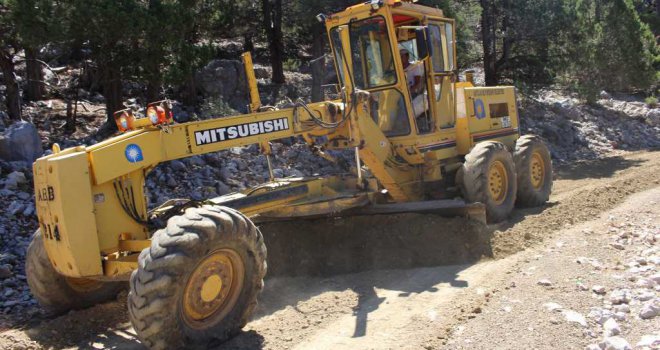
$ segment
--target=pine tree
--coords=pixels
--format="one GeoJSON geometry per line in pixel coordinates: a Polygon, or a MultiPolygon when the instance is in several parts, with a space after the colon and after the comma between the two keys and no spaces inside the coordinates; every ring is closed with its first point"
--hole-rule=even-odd
{"type": "Polygon", "coordinates": [[[15,74],[14,58],[19,49],[17,35],[12,20],[13,16],[6,0],[0,0],[0,70],[3,74],[3,82],[5,86],[6,108],[10,120],[21,120],[21,98],[19,89],[15,74]]]}
{"type": "Polygon", "coordinates": [[[58,4],[51,0],[10,0],[9,5],[12,9],[12,21],[15,25],[17,34],[21,45],[25,51],[27,82],[26,98],[33,101],[44,99],[45,91],[45,85],[43,81],[43,76],[42,65],[39,61],[38,53],[40,48],[50,42],[58,40],[57,36],[61,31],[60,23],[58,20],[58,4]]]}
{"type": "Polygon", "coordinates": [[[268,40],[272,70],[272,82],[276,84],[281,84],[285,83],[284,68],[283,69],[284,55],[284,47],[282,25],[283,10],[282,7],[282,0],[261,0],[262,5],[263,29],[265,32],[268,40]]]}
{"type": "Polygon", "coordinates": [[[74,41],[85,42],[91,51],[91,57],[99,67],[102,90],[105,100],[107,121],[100,134],[111,134],[116,128],[113,116],[116,111],[123,109],[123,73],[129,67],[139,61],[135,55],[139,42],[141,32],[139,24],[141,19],[145,18],[145,8],[142,2],[137,0],[68,0],[70,6],[67,35],[74,41]]]}
{"type": "Polygon", "coordinates": [[[647,25],[641,22],[631,0],[611,0],[605,3],[597,0],[579,0],[573,3],[567,0],[567,8],[569,9],[573,24],[566,33],[564,46],[565,50],[563,77],[565,82],[589,101],[596,101],[601,90],[618,91],[626,91],[645,90],[657,83],[658,75],[653,65],[658,55],[658,47],[647,25]]]}

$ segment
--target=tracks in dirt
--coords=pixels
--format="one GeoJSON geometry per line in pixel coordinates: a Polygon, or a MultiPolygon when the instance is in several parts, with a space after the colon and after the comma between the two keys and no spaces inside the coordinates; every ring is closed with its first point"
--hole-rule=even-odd
{"type": "Polygon", "coordinates": [[[625,201],[628,196],[660,185],[660,153],[640,153],[596,162],[587,162],[560,169],[552,201],[546,208],[516,211],[510,222],[485,229],[468,225],[465,221],[458,222],[426,216],[422,217],[398,216],[383,223],[367,222],[351,228],[366,229],[373,249],[367,253],[359,247],[354,250],[324,242],[321,261],[327,265],[337,253],[349,261],[369,261],[379,268],[389,269],[328,278],[273,278],[267,284],[258,318],[247,326],[248,331],[225,346],[229,349],[244,349],[258,347],[269,349],[324,349],[441,348],[452,326],[468,318],[488,296],[486,291],[503,278],[516,259],[507,257],[551,238],[563,229],[589,220],[625,201]],[[395,247],[398,236],[406,232],[406,241],[395,247]],[[464,265],[419,268],[443,263],[464,265]],[[480,263],[470,264],[477,257],[487,258],[480,263]],[[414,244],[409,241],[420,237],[425,237],[414,244]],[[378,247],[388,247],[379,254],[378,247]]]}
{"type": "MultiPolygon", "coordinates": [[[[589,220],[623,202],[628,195],[660,185],[660,152],[632,154],[600,161],[582,163],[559,169],[551,204],[542,210],[516,211],[509,223],[487,228],[458,219],[447,219],[426,215],[402,215],[344,220],[323,220],[301,224],[282,223],[263,227],[269,249],[269,275],[257,314],[242,334],[220,348],[224,349],[395,348],[441,348],[450,328],[465,319],[482,301],[487,290],[512,263],[511,255],[548,239],[564,228],[589,220]]],[[[43,321],[26,330],[16,329],[0,333],[0,348],[85,348],[96,347],[129,349],[142,347],[133,337],[125,312],[125,301],[117,302],[43,321]]]]}

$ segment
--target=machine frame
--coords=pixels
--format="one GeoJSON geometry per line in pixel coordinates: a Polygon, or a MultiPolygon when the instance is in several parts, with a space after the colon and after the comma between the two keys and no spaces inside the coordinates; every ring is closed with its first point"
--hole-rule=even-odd
{"type": "MultiPolygon", "coordinates": [[[[128,279],[130,272],[136,269],[139,252],[149,247],[151,236],[158,226],[158,218],[193,203],[168,203],[153,211],[148,211],[144,187],[147,174],[163,162],[254,144],[270,159],[272,152],[269,142],[290,137],[301,137],[311,146],[321,149],[355,149],[357,166],[353,173],[337,176],[291,179],[272,179],[263,185],[205,202],[236,208],[255,221],[286,218],[348,215],[383,212],[430,211],[445,209],[453,214],[460,212],[483,220],[483,206],[452,199],[439,200],[430,193],[439,186],[446,188],[472,148],[482,141],[500,141],[512,151],[520,135],[514,87],[480,88],[469,82],[458,82],[455,41],[448,37],[449,31],[455,33],[455,20],[445,18],[441,10],[420,6],[406,1],[390,0],[376,4],[360,4],[325,19],[334,54],[341,54],[337,67],[343,88],[343,99],[310,104],[299,103],[293,108],[279,110],[262,107],[249,53],[243,56],[250,93],[250,113],[240,116],[179,124],[149,126],[123,134],[89,147],[80,146],[65,150],[54,147],[54,153],[35,161],[34,170],[37,213],[48,256],[57,272],[67,277],[106,280],[128,279]],[[435,38],[429,30],[415,31],[416,36],[427,35],[426,42],[436,41],[442,44],[442,61],[451,70],[439,71],[433,66],[434,56],[423,58],[426,91],[429,97],[436,96],[434,88],[441,87],[436,99],[429,99],[433,129],[420,135],[413,105],[413,100],[401,57],[397,53],[401,27],[426,28],[433,23],[446,25],[435,38]],[[356,58],[351,54],[356,39],[351,37],[351,27],[355,22],[382,17],[386,37],[392,45],[388,54],[394,68],[395,82],[378,88],[362,88],[354,86],[355,67],[345,60],[356,58]],[[404,97],[411,132],[407,135],[388,137],[379,123],[382,111],[374,111],[375,95],[388,100],[385,90],[395,91],[404,97]]],[[[365,64],[366,70],[374,69],[373,62],[365,64]]]]}

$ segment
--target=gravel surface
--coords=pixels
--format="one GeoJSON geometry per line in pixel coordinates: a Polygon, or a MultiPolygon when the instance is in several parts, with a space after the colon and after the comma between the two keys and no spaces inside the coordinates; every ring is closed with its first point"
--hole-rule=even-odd
{"type": "Polygon", "coordinates": [[[554,237],[541,248],[526,252],[507,277],[504,285],[473,319],[455,328],[447,344],[447,349],[621,349],[660,349],[660,319],[658,315],[660,299],[660,287],[658,269],[660,263],[660,186],[655,189],[632,196],[625,203],[594,222],[578,225],[554,237]],[[549,284],[539,285],[538,280],[553,281],[549,284]],[[623,249],[612,246],[613,241],[622,245],[623,249]]]}

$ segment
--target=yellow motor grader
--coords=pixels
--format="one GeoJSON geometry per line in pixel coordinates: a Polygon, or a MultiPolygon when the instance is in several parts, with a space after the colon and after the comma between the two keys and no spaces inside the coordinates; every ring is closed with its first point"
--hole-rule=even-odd
{"type": "Polygon", "coordinates": [[[89,147],[83,146],[62,150],[55,144],[52,154],[36,161],[33,167],[39,227],[28,250],[26,268],[30,290],[44,308],[57,314],[112,299],[129,279],[128,309],[131,321],[140,340],[151,349],[202,347],[228,340],[245,326],[256,306],[266,272],[266,246],[256,223],[268,220],[416,212],[466,216],[477,220],[498,222],[506,219],[515,206],[541,206],[548,200],[552,185],[552,165],[548,149],[536,136],[521,136],[514,87],[475,87],[469,75],[459,82],[456,64],[455,20],[446,18],[441,10],[402,0],[373,0],[331,15],[317,16],[326,26],[339,80],[339,98],[310,105],[300,101],[287,110],[261,105],[250,54],[243,56],[250,93],[249,115],[174,124],[167,101],[149,105],[144,116],[128,111],[117,112],[116,119],[121,135],[89,147]],[[247,190],[203,201],[171,200],[149,211],[145,194],[145,178],[159,163],[258,143],[271,169],[269,182],[247,190]],[[321,156],[332,160],[331,150],[354,150],[356,165],[347,174],[301,178],[275,178],[271,164],[271,141],[293,137],[303,138],[321,156]]]}

